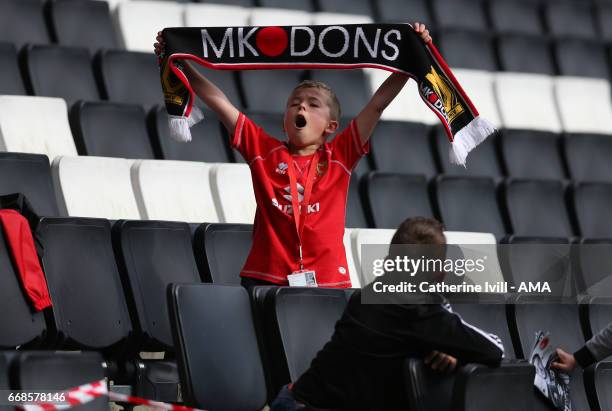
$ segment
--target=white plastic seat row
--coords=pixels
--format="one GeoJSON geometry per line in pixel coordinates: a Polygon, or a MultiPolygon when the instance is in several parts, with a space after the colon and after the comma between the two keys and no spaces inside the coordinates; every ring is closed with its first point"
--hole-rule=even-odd
{"type": "Polygon", "coordinates": [[[256,207],[248,165],[242,164],[210,164],[194,162],[156,160],[132,160],[116,158],[58,156],[52,164],[52,173],[58,201],[66,216],[93,217],[112,219],[138,219],[197,222],[253,223],[256,207]]]}

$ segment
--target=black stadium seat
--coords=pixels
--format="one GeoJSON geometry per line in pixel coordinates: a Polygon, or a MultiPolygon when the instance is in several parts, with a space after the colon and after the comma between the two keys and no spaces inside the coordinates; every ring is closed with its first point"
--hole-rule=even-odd
{"type": "Polygon", "coordinates": [[[39,225],[39,231],[44,250],[42,261],[53,306],[53,315],[50,319],[53,325],[54,347],[66,349],[92,349],[112,353],[118,353],[123,351],[132,334],[132,327],[111,242],[111,228],[108,220],[80,218],[43,218],[39,225]]]}
{"type": "Polygon", "coordinates": [[[267,397],[264,373],[256,336],[248,292],[242,287],[224,286],[209,284],[175,284],[169,292],[168,301],[170,308],[173,335],[176,347],[185,405],[212,410],[261,410],[265,404],[267,397]]]}
{"type": "Polygon", "coordinates": [[[444,129],[440,126],[435,128],[435,136],[434,140],[437,154],[442,173],[448,175],[477,176],[482,176],[491,177],[496,179],[502,177],[502,171],[496,148],[497,134],[491,135],[467,156],[466,166],[457,165],[450,163],[449,154],[450,145],[444,129]]]}
{"type": "Polygon", "coordinates": [[[16,48],[12,43],[0,42],[0,73],[3,73],[0,77],[0,94],[17,95],[25,95],[26,93],[19,67],[17,52],[16,48]]]}
{"type": "MultiPolygon", "coordinates": [[[[541,74],[554,75],[556,71],[550,46],[549,39],[539,35],[515,34],[509,33],[498,36],[497,46],[501,69],[505,71],[534,73],[541,74]]],[[[505,3],[497,2],[494,4],[507,4],[505,3]]]]}
{"type": "Polygon", "coordinates": [[[26,50],[27,71],[34,95],[42,96],[59,97],[64,98],[69,106],[79,100],[87,100],[92,101],[100,99],[100,94],[98,90],[94,75],[91,58],[88,50],[84,48],[76,48],[57,46],[31,46],[26,50]]]}
{"type": "Polygon", "coordinates": [[[197,264],[204,279],[217,284],[227,284],[236,285],[240,284],[239,274],[243,267],[251,247],[252,241],[252,226],[245,224],[202,224],[196,231],[194,237],[194,247],[197,264]]]}
{"type": "Polygon", "coordinates": [[[336,94],[340,103],[342,115],[351,118],[355,117],[365,106],[368,102],[370,97],[370,93],[364,72],[361,70],[314,70],[309,73],[309,77],[313,80],[321,81],[328,85],[336,94]]]}
{"type": "Polygon", "coordinates": [[[313,1],[309,0],[258,0],[258,5],[261,7],[280,8],[289,9],[302,10],[310,12],[314,11],[314,6],[313,1]]]}
{"type": "MultiPolygon", "coordinates": [[[[251,7],[255,6],[255,0],[227,0],[223,2],[223,4],[234,5],[246,7],[251,7]]],[[[197,0],[197,2],[204,3],[213,3],[218,4],[220,0],[197,0]]]]}
{"type": "Polygon", "coordinates": [[[87,47],[93,53],[102,48],[112,49],[119,47],[112,21],[108,3],[103,1],[61,0],[49,2],[49,9],[54,36],[58,43],[65,46],[87,47]]]}
{"type": "Polygon", "coordinates": [[[496,195],[496,187],[494,182],[491,178],[479,177],[439,176],[436,181],[436,195],[439,213],[441,220],[448,231],[467,231],[492,233],[498,239],[502,238],[506,233],[496,195]]]}
{"type": "Polygon", "coordinates": [[[139,159],[150,159],[154,158],[151,142],[147,131],[146,116],[142,107],[138,105],[106,102],[79,102],[71,109],[70,116],[71,126],[78,152],[82,155],[139,159]]]}
{"type": "Polygon", "coordinates": [[[498,67],[495,55],[493,44],[490,36],[487,32],[483,32],[454,29],[446,29],[438,31],[436,40],[441,52],[449,66],[453,68],[475,69],[479,70],[496,71],[498,67]]]}
{"type": "MultiPolygon", "coordinates": [[[[28,392],[49,392],[60,391],[103,380],[104,372],[102,365],[103,360],[99,353],[91,352],[61,352],[43,351],[35,352],[21,352],[15,360],[16,376],[18,389],[28,392]]],[[[80,405],[78,409],[84,411],[107,411],[109,407],[107,396],[101,396],[84,405],[80,405]]]]}
{"type": "Polygon", "coordinates": [[[562,182],[551,180],[518,180],[510,179],[505,182],[505,204],[513,234],[519,236],[572,237],[573,232],[564,196],[565,189],[562,182]]]}
{"type": "Polygon", "coordinates": [[[421,174],[429,178],[436,176],[437,170],[431,147],[430,128],[426,124],[397,121],[380,121],[374,131],[371,141],[371,155],[377,171],[412,174],[421,174]]]}
{"type": "Polygon", "coordinates": [[[573,202],[580,234],[584,237],[595,238],[612,238],[612,183],[579,183],[574,186],[573,191],[573,202]]]}
{"type": "Polygon", "coordinates": [[[544,30],[539,12],[539,3],[528,0],[520,0],[515,1],[493,1],[489,2],[489,10],[493,29],[498,33],[518,33],[536,35],[540,35],[544,34],[544,30]]]}
{"type": "Polygon", "coordinates": [[[591,410],[596,411],[602,411],[612,409],[612,364],[611,360],[606,362],[600,362],[596,364],[592,368],[585,371],[585,380],[589,394],[589,398],[591,406],[591,410]]]}
{"type": "Polygon", "coordinates": [[[406,219],[410,217],[434,217],[427,188],[427,181],[424,176],[392,173],[372,172],[367,176],[367,195],[373,222],[375,228],[385,228],[394,229],[406,219]]]}
{"type": "Polygon", "coordinates": [[[457,28],[482,31],[486,32],[488,28],[483,2],[480,0],[436,0],[432,2],[432,8],[437,26],[440,28],[457,28]]]}
{"type": "Polygon", "coordinates": [[[349,184],[349,189],[347,197],[346,218],[345,227],[350,228],[367,228],[368,226],[367,219],[361,199],[360,190],[360,183],[358,177],[352,174],[349,184]]]}
{"type": "Polygon", "coordinates": [[[229,139],[224,131],[224,127],[213,112],[205,111],[203,120],[191,128],[192,142],[178,142],[169,136],[168,115],[164,106],[160,105],[154,109],[149,122],[151,131],[152,142],[158,158],[170,160],[197,161],[208,162],[219,162],[226,163],[233,162],[233,156],[230,152],[229,139]]]}
{"type": "Polygon", "coordinates": [[[270,113],[284,113],[289,96],[291,92],[300,82],[303,77],[303,72],[296,70],[254,70],[240,73],[241,82],[244,93],[246,106],[250,109],[270,113]]]}
{"type": "Polygon", "coordinates": [[[0,3],[0,40],[10,42],[21,48],[25,43],[38,44],[48,44],[50,40],[48,31],[45,22],[43,10],[43,2],[39,0],[2,0],[0,3]]]}
{"type": "MultiPolygon", "coordinates": [[[[244,109],[244,105],[240,96],[239,85],[238,87],[239,81],[238,79],[241,74],[240,72],[236,72],[229,70],[216,70],[208,68],[198,64],[192,64],[196,69],[223,91],[223,92],[234,105],[240,109],[244,109]]],[[[196,104],[200,107],[204,107],[204,103],[196,95],[196,104]]]]}
{"type": "Polygon", "coordinates": [[[418,22],[425,23],[431,31],[433,24],[433,20],[425,0],[376,0],[379,19],[384,22],[393,22],[397,23],[414,22],[418,22]]]}
{"type": "Polygon", "coordinates": [[[356,15],[363,15],[373,17],[372,6],[370,0],[315,0],[318,6],[317,11],[337,13],[348,13],[356,15]]]}
{"type": "Polygon", "coordinates": [[[612,3],[609,2],[606,4],[601,3],[597,5],[597,9],[596,18],[599,24],[599,27],[602,39],[608,42],[612,42],[612,3]]]}
{"type": "Polygon", "coordinates": [[[564,1],[566,2],[548,2],[545,6],[544,15],[546,24],[551,35],[558,38],[598,38],[592,13],[592,8],[586,6],[580,2],[564,1]]]}
{"type": "Polygon", "coordinates": [[[23,193],[32,206],[35,212],[40,216],[58,216],[59,212],[53,187],[48,157],[46,155],[19,153],[0,153],[0,195],[16,193],[23,193]]]}
{"type": "Polygon", "coordinates": [[[609,158],[612,158],[612,139],[610,135],[590,134],[570,134],[565,138],[564,145],[564,152],[571,178],[578,181],[589,181],[612,182],[612,163],[609,158]]]}
{"type": "Polygon", "coordinates": [[[511,177],[518,178],[555,179],[562,179],[566,178],[560,148],[560,139],[558,135],[553,133],[541,131],[530,130],[507,129],[502,131],[500,138],[500,145],[502,157],[507,174],[511,177]]]}
{"type": "Polygon", "coordinates": [[[159,70],[155,55],[151,53],[134,52],[114,50],[101,51],[99,56],[98,69],[104,88],[104,97],[110,101],[123,103],[140,104],[147,111],[154,106],[164,102],[160,82],[159,70]]]}
{"type": "Polygon", "coordinates": [[[565,76],[571,76],[601,78],[608,79],[610,75],[610,70],[607,59],[605,44],[598,40],[576,39],[564,39],[557,40],[554,47],[557,65],[559,69],[559,74],[565,76]]]}

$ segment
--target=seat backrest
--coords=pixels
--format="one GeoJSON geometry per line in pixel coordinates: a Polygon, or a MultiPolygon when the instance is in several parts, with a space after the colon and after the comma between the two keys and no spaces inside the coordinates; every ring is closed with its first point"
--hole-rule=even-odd
{"type": "Polygon", "coordinates": [[[595,17],[599,24],[599,29],[602,38],[608,42],[612,41],[612,4],[606,4],[602,2],[597,5],[596,10],[595,17]]]}
{"type": "Polygon", "coordinates": [[[48,44],[50,41],[49,33],[45,21],[42,2],[38,0],[3,0],[0,6],[0,38],[5,41],[15,44],[17,48],[21,48],[25,44],[29,43],[36,44],[48,44]]]}
{"type": "Polygon", "coordinates": [[[506,232],[497,200],[495,183],[492,179],[484,177],[467,177],[441,176],[436,179],[436,195],[439,214],[447,230],[454,231],[489,232],[499,239],[503,237],[506,232]]]}
{"type": "Polygon", "coordinates": [[[147,1],[146,0],[133,2],[129,1],[120,3],[117,8],[116,13],[117,23],[123,39],[123,43],[128,51],[152,52],[152,45],[158,31],[165,27],[181,27],[183,24],[183,7],[180,3],[172,1],[147,1]]]}
{"type": "Polygon", "coordinates": [[[347,262],[349,274],[351,281],[351,288],[362,288],[361,280],[357,269],[357,265],[355,261],[355,257],[353,253],[353,249],[351,244],[351,240],[352,232],[359,230],[357,229],[345,228],[343,239],[343,243],[345,251],[347,262]]]}
{"type": "Polygon", "coordinates": [[[62,218],[43,218],[39,225],[40,238],[45,251],[42,262],[53,306],[53,321],[55,333],[55,344],[57,348],[72,349],[119,350],[129,339],[132,333],[132,327],[112,247],[110,223],[106,220],[98,219],[62,218]]]}
{"type": "MultiPolygon", "coordinates": [[[[254,26],[273,26],[277,25],[290,26],[299,26],[310,25],[312,22],[312,15],[310,12],[303,10],[291,10],[286,7],[292,2],[283,1],[283,2],[277,6],[285,8],[279,8],[271,7],[268,5],[251,9],[251,13],[249,19],[249,25],[254,26]]],[[[299,1],[297,2],[304,5],[307,7],[311,3],[308,1],[299,1]]],[[[272,2],[277,1],[280,3],[282,2],[278,0],[273,0],[272,2]]]]}
{"type": "Polygon", "coordinates": [[[612,198],[612,182],[610,183],[583,183],[575,185],[573,191],[573,202],[580,234],[584,237],[599,238],[612,238],[612,198]]]}
{"type": "Polygon", "coordinates": [[[518,33],[536,35],[542,35],[545,31],[540,18],[539,8],[539,4],[528,0],[526,1],[496,2],[489,2],[489,13],[493,29],[499,33],[518,33]]]}
{"type": "MultiPolygon", "coordinates": [[[[122,103],[140,104],[148,111],[151,107],[164,102],[161,87],[156,86],[160,80],[158,67],[154,53],[145,53],[116,50],[107,50],[101,52],[99,60],[99,69],[104,87],[104,97],[110,101],[122,103]]],[[[145,3],[140,1],[132,3],[145,3]]]]}
{"type": "Polygon", "coordinates": [[[211,171],[211,185],[213,196],[220,222],[252,224],[254,220],[256,209],[256,205],[251,176],[249,167],[245,164],[218,164],[213,167],[211,171]]]}
{"type": "MultiPolygon", "coordinates": [[[[253,5],[249,4],[244,7],[240,4],[230,4],[233,2],[227,1],[222,4],[201,4],[189,3],[184,5],[184,22],[186,27],[203,27],[226,26],[244,26],[248,25],[248,21],[251,11],[248,7],[253,5]]],[[[238,0],[238,2],[251,3],[253,0],[238,0]]],[[[213,3],[219,3],[218,1],[213,3]]]]}
{"type": "Polygon", "coordinates": [[[565,189],[561,181],[549,180],[518,180],[510,179],[505,182],[505,204],[513,235],[525,236],[572,237],[573,231],[565,201],[564,193],[565,189]]]}
{"type": "Polygon", "coordinates": [[[134,163],[131,170],[132,184],[140,213],[144,219],[178,221],[183,221],[192,223],[211,222],[219,221],[212,194],[209,174],[212,166],[206,163],[186,161],[154,160],[142,160],[134,163]]]}
{"type": "MultiPolygon", "coordinates": [[[[324,2],[320,1],[318,2],[319,10],[326,13],[345,13],[348,9],[353,14],[373,17],[373,12],[371,2],[366,0],[358,0],[354,1],[350,0],[329,0],[324,2]]],[[[340,25],[345,23],[336,23],[340,25]]]]}
{"type": "MultiPolygon", "coordinates": [[[[492,41],[487,32],[472,31],[464,29],[449,29],[451,28],[438,31],[438,43],[445,59],[451,68],[458,68],[491,71],[497,70],[498,66],[496,59],[492,41]],[[472,50],[478,50],[478,53],[473,53],[472,50]]],[[[470,2],[476,0],[466,0],[470,2]]],[[[458,21],[456,16],[453,18],[458,21]]]]}
{"type": "Polygon", "coordinates": [[[17,50],[14,44],[6,42],[0,42],[0,70],[3,74],[0,80],[0,94],[19,95],[25,95],[26,93],[19,67],[17,52],[17,50]]]}
{"type": "Polygon", "coordinates": [[[167,293],[167,286],[171,283],[197,283],[201,282],[193,253],[190,227],[187,223],[151,221],[131,221],[121,220],[113,225],[113,242],[133,324],[138,334],[139,340],[138,351],[174,351],[167,304],[163,304],[167,293]]]}
{"type": "Polygon", "coordinates": [[[68,119],[66,102],[61,98],[21,96],[0,96],[0,151],[22,152],[29,153],[46,154],[51,161],[57,156],[64,155],[77,155],[68,119]],[[31,113],[35,113],[36,121],[32,121],[31,113]]]}
{"type": "Polygon", "coordinates": [[[414,175],[373,172],[367,176],[367,195],[374,227],[379,228],[395,229],[406,219],[410,217],[434,217],[427,189],[427,181],[423,175],[414,175]]]}
{"type": "Polygon", "coordinates": [[[564,76],[560,76],[555,78],[555,95],[564,131],[572,133],[595,133],[612,134],[612,100],[610,84],[608,80],[604,79],[584,78],[564,76]]]}
{"type": "Polygon", "coordinates": [[[0,195],[16,193],[21,193],[25,195],[36,212],[39,216],[58,216],[59,212],[53,187],[49,162],[48,157],[44,155],[19,153],[0,153],[0,174],[2,177],[0,180],[0,195]]]}
{"type": "MultiPolygon", "coordinates": [[[[0,336],[0,349],[12,349],[25,344],[38,342],[44,338],[46,331],[46,325],[42,311],[35,312],[32,308],[22,287],[22,282],[13,263],[13,256],[4,231],[0,225],[0,309],[3,314],[0,318],[0,328],[2,332],[0,336]]],[[[2,377],[0,371],[0,382],[2,377]]]]}
{"type": "Polygon", "coordinates": [[[467,232],[453,231],[445,231],[445,236],[447,244],[457,245],[462,253],[464,259],[469,259],[473,260],[484,259],[484,270],[480,271],[476,270],[471,270],[465,274],[466,278],[475,284],[481,284],[484,290],[486,282],[493,284],[504,280],[504,278],[498,258],[497,243],[495,236],[490,233],[467,232]]]}
{"type": "Polygon", "coordinates": [[[363,70],[311,70],[309,76],[313,80],[319,80],[326,84],[333,90],[341,104],[342,115],[352,118],[358,114],[368,102],[371,95],[368,83],[363,70]]]}
{"type": "Polygon", "coordinates": [[[544,19],[549,32],[552,36],[560,38],[597,38],[598,35],[592,13],[592,8],[579,3],[568,2],[545,3],[544,12],[544,19]],[[576,25],[576,29],[571,28],[572,25],[576,25]]]}
{"type": "Polygon", "coordinates": [[[346,215],[345,227],[358,228],[367,228],[368,225],[359,190],[359,180],[357,176],[353,175],[350,179],[349,187],[349,191],[347,196],[346,215]]]}
{"type": "MultiPolygon", "coordinates": [[[[555,75],[555,68],[550,47],[549,40],[539,35],[517,34],[502,34],[498,39],[498,52],[501,67],[504,71],[533,73],[551,75],[555,75]]],[[[494,4],[503,4],[500,2],[494,4]]]]}
{"type": "Polygon", "coordinates": [[[609,323],[608,318],[612,318],[612,295],[610,291],[612,288],[612,277],[610,268],[612,265],[612,239],[608,238],[582,238],[579,245],[575,245],[573,250],[576,264],[575,273],[579,280],[579,293],[594,297],[599,301],[592,301],[588,309],[591,324],[590,331],[585,331],[585,335],[588,339],[593,332],[597,332],[609,323]],[[592,324],[599,322],[598,327],[592,324]],[[593,318],[592,314],[597,313],[593,318]],[[594,321],[594,318],[600,319],[594,321]]]}
{"type": "Polygon", "coordinates": [[[142,158],[148,159],[153,158],[153,152],[147,129],[145,112],[141,106],[117,103],[99,102],[80,102],[71,109],[70,118],[76,143],[79,153],[83,155],[137,159],[142,158]]]}
{"type": "Polygon", "coordinates": [[[99,100],[100,96],[94,76],[90,54],[86,48],[78,48],[59,46],[29,46],[26,50],[27,71],[34,95],[63,98],[70,106],[78,100],[99,100]]]}
{"type": "Polygon", "coordinates": [[[262,409],[266,401],[266,392],[265,379],[254,326],[248,292],[243,287],[208,284],[180,285],[173,286],[169,294],[170,313],[183,391],[186,405],[193,406],[204,409],[245,410],[262,409]]]}
{"type": "Polygon", "coordinates": [[[380,0],[376,1],[379,19],[384,22],[388,22],[403,23],[409,21],[415,21],[422,22],[431,27],[433,23],[433,19],[427,6],[427,2],[424,0],[380,0]]]}
{"type": "Polygon", "coordinates": [[[357,271],[360,278],[360,282],[363,287],[370,283],[375,278],[372,271],[367,268],[362,256],[362,246],[373,245],[377,245],[381,246],[370,250],[368,255],[371,259],[386,258],[388,251],[388,245],[390,244],[395,231],[394,229],[360,229],[351,231],[351,239],[353,255],[357,271]],[[381,255],[374,255],[379,252],[381,255]]]}
{"type": "Polygon", "coordinates": [[[432,2],[432,8],[436,22],[438,27],[443,28],[457,28],[475,30],[485,32],[488,28],[483,2],[479,0],[436,0],[432,2]]]}
{"type": "Polygon", "coordinates": [[[58,201],[65,214],[71,216],[107,218],[112,219],[141,219],[130,179],[130,168],[132,161],[119,158],[93,157],[64,157],[60,156],[52,163],[52,175],[58,201]]]}
{"type": "MultiPolygon", "coordinates": [[[[23,352],[14,360],[19,389],[31,392],[42,390],[52,392],[56,390],[66,390],[87,384],[97,382],[104,379],[104,371],[102,367],[103,359],[99,353],[93,352],[57,352],[42,351],[38,352],[23,352]]],[[[102,396],[78,407],[84,411],[102,411],[107,410],[109,406],[107,396],[102,396]]]]}
{"type": "Polygon", "coordinates": [[[244,93],[246,106],[251,109],[268,113],[284,113],[287,101],[291,92],[300,82],[303,77],[303,73],[298,70],[253,70],[240,73],[241,82],[244,93]]]}
{"type": "Polygon", "coordinates": [[[502,122],[505,128],[527,129],[560,132],[561,126],[553,92],[553,81],[551,77],[545,75],[521,73],[508,73],[500,72],[495,74],[495,89],[502,122]]]}
{"type": "Polygon", "coordinates": [[[612,164],[609,160],[612,156],[612,140],[609,135],[591,134],[569,134],[565,137],[563,148],[570,176],[573,180],[584,181],[597,181],[612,182],[612,164]]]}
{"type": "Polygon", "coordinates": [[[557,64],[559,68],[559,74],[565,76],[573,76],[588,77],[608,79],[610,75],[608,65],[605,45],[598,40],[574,39],[564,39],[562,40],[557,40],[554,47],[557,64]],[[581,64],[587,62],[589,64],[581,64]]]}
{"type": "Polygon", "coordinates": [[[65,46],[87,47],[93,53],[102,48],[118,48],[119,45],[111,17],[109,5],[106,1],[97,1],[63,0],[59,2],[49,3],[50,15],[55,37],[58,43],[65,46]]]}
{"type": "MultiPolygon", "coordinates": [[[[301,0],[288,0],[290,1],[282,0],[259,0],[258,5],[262,8],[283,8],[286,10],[298,10],[303,11],[310,12],[314,11],[314,1],[309,0],[305,1],[301,0]]],[[[286,23],[289,25],[295,25],[292,23],[286,23]]]]}
{"type": "MultiPolygon", "coordinates": [[[[364,13],[358,13],[354,11],[352,6],[347,7],[353,14],[344,13],[344,10],[337,12],[324,11],[322,12],[313,13],[313,24],[320,25],[354,24],[364,24],[373,22],[371,15],[364,13]]],[[[361,0],[356,3],[363,3],[363,0],[361,0]]]]}
{"type": "Polygon", "coordinates": [[[374,137],[371,141],[371,155],[377,171],[412,174],[421,174],[431,179],[437,172],[431,145],[430,134],[431,130],[426,124],[400,121],[387,121],[379,121],[374,133],[374,137]]]}
{"type": "Polygon", "coordinates": [[[507,173],[510,177],[521,178],[562,179],[566,178],[564,166],[561,155],[560,148],[560,140],[559,135],[547,132],[531,130],[525,130],[507,129],[502,131],[499,144],[504,165],[507,173]],[[537,153],[537,161],[532,157],[525,153],[537,153]]]}
{"type": "Polygon", "coordinates": [[[462,88],[470,97],[477,107],[479,114],[491,122],[497,127],[501,127],[503,124],[500,116],[494,91],[494,78],[493,74],[487,71],[480,70],[460,69],[453,69],[453,73],[460,83],[462,88]]]}
{"type": "Polygon", "coordinates": [[[594,382],[597,399],[597,403],[600,411],[606,410],[612,408],[612,362],[608,361],[609,362],[601,362],[595,365],[594,375],[594,382]]]}
{"type": "Polygon", "coordinates": [[[194,247],[196,259],[203,278],[216,284],[240,285],[240,274],[251,248],[252,242],[252,226],[247,224],[202,224],[196,231],[194,237],[194,247]]]}

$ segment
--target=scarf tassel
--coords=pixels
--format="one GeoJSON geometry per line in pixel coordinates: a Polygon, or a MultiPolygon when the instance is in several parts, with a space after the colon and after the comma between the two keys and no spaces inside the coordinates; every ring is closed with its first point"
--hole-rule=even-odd
{"type": "Polygon", "coordinates": [[[491,122],[480,116],[477,116],[458,132],[455,135],[454,140],[451,144],[449,152],[450,163],[452,164],[466,166],[466,160],[469,153],[489,136],[495,132],[496,128],[491,122]]]}

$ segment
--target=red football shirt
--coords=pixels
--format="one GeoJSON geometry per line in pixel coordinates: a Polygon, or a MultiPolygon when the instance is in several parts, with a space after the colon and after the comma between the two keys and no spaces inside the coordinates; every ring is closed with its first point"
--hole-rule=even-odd
{"type": "Polygon", "coordinates": [[[287,167],[294,167],[298,188],[298,197],[302,208],[306,207],[304,227],[302,235],[303,261],[305,270],[315,270],[318,285],[322,287],[345,288],[351,285],[343,242],[346,203],[351,171],[361,157],[369,151],[369,142],[362,146],[354,120],[330,142],[320,146],[318,164],[311,164],[313,156],[291,156],[287,144],[272,137],[244,115],[240,114],[232,140],[232,146],[240,152],[250,167],[257,206],[253,231],[253,245],[240,276],[255,278],[282,285],[288,285],[287,275],[299,270],[299,242],[292,211],[291,192],[287,167]],[[304,181],[308,175],[309,167],[317,166],[309,204],[302,204],[304,181]]]}

